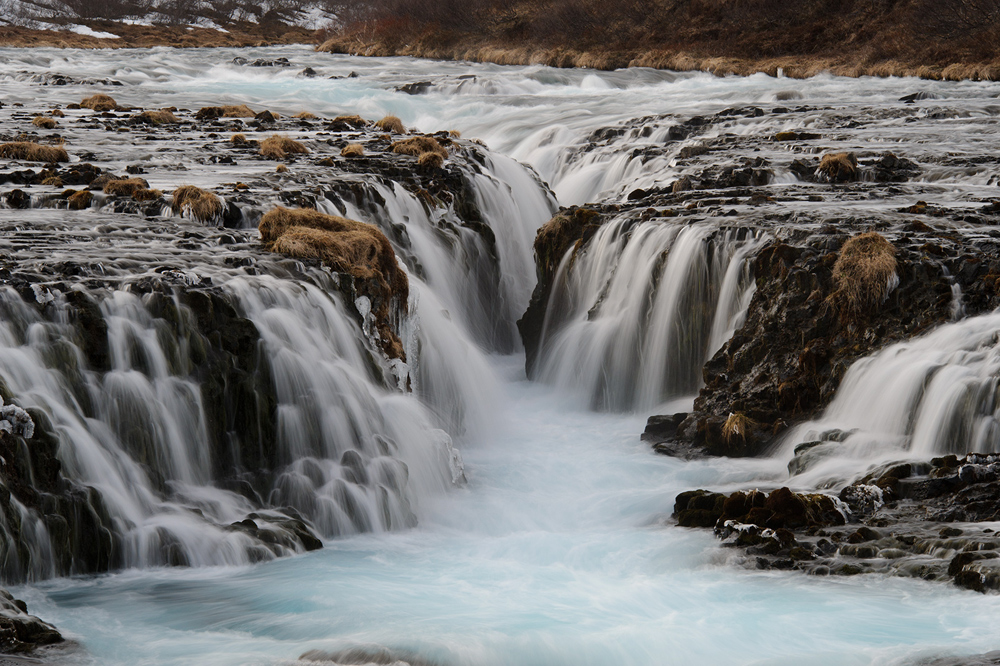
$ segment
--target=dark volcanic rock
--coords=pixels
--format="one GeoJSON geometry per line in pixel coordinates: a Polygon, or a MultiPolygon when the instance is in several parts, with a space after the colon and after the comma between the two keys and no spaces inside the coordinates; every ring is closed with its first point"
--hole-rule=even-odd
{"type": "Polygon", "coordinates": [[[63,637],[53,626],[28,613],[26,604],[22,601],[14,598],[7,590],[0,589],[0,654],[20,654],[29,653],[38,647],[63,642],[63,637]]]}

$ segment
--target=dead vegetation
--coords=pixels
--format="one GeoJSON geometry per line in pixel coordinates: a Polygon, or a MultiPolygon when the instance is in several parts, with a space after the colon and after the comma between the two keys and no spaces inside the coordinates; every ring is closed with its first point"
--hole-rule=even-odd
{"type": "Polygon", "coordinates": [[[65,149],[60,146],[46,146],[31,142],[13,142],[0,145],[0,158],[37,162],[53,163],[68,162],[69,156],[65,149]]]}
{"type": "Polygon", "coordinates": [[[368,126],[368,121],[360,116],[358,115],[342,115],[334,118],[330,123],[332,127],[342,127],[352,129],[362,129],[368,126]]]}
{"type": "Polygon", "coordinates": [[[846,319],[853,320],[868,314],[883,304],[898,282],[895,248],[881,235],[876,232],[869,232],[849,238],[842,247],[833,269],[833,276],[836,288],[832,297],[846,319]]]}
{"type": "Polygon", "coordinates": [[[225,208],[223,201],[213,193],[191,185],[186,185],[177,188],[172,195],[171,207],[177,213],[191,217],[201,222],[213,222],[218,220],[222,215],[225,208]]]}
{"type": "Polygon", "coordinates": [[[278,164],[275,169],[276,173],[287,173],[289,170],[287,166],[283,164],[278,164]]]}
{"type": "Polygon", "coordinates": [[[93,198],[93,194],[87,190],[81,190],[75,192],[68,197],[68,205],[70,210],[82,210],[88,208],[93,198]]]}
{"type": "Polygon", "coordinates": [[[743,412],[739,411],[737,412],[730,412],[722,427],[722,437],[727,443],[731,443],[735,441],[745,442],[752,431],[759,424],[743,412]]]}
{"type": "Polygon", "coordinates": [[[269,159],[276,160],[285,160],[289,155],[302,154],[307,154],[309,151],[303,144],[288,137],[280,135],[274,135],[264,140],[260,145],[260,154],[269,159]]]}
{"type": "Polygon", "coordinates": [[[858,180],[858,162],[854,153],[845,153],[828,154],[824,155],[817,170],[820,175],[826,180],[830,182],[837,183],[850,182],[858,180]]]}
{"type": "Polygon", "coordinates": [[[391,144],[390,147],[391,152],[399,154],[409,155],[417,157],[425,153],[437,153],[443,158],[448,157],[448,150],[438,142],[434,137],[422,136],[415,136],[391,144]]]}
{"type": "Polygon", "coordinates": [[[144,111],[132,118],[137,122],[154,125],[171,124],[177,124],[181,121],[169,110],[160,110],[158,111],[144,111]]]}
{"type": "Polygon", "coordinates": [[[103,94],[96,94],[81,101],[80,106],[98,112],[112,111],[118,108],[116,101],[110,96],[103,94]]]}
{"type": "Polygon", "coordinates": [[[434,169],[441,168],[444,162],[444,158],[440,153],[429,151],[420,154],[418,157],[418,166],[425,168],[434,169]]]}
{"type": "Polygon", "coordinates": [[[232,105],[203,107],[196,112],[195,118],[201,120],[206,119],[229,118],[252,118],[256,116],[256,112],[244,104],[242,105],[232,105]]]}
{"type": "Polygon", "coordinates": [[[997,0],[682,0],[625,0],[616,4],[593,0],[380,0],[360,4],[341,0],[345,8],[359,7],[320,48],[327,51],[377,56],[402,55],[516,65],[542,64],[559,67],[587,67],[609,70],[629,66],[708,71],[721,75],[783,72],[789,77],[806,77],[826,71],[841,75],[912,76],[939,79],[1000,79],[1000,7],[997,0]]]}
{"type": "Polygon", "coordinates": [[[132,178],[111,180],[104,185],[103,190],[104,193],[112,196],[133,196],[137,191],[149,188],[149,184],[145,179],[133,177],[132,178]]]}
{"type": "Polygon", "coordinates": [[[243,133],[238,133],[231,136],[230,142],[234,145],[244,145],[248,143],[247,137],[243,133]]]}
{"type": "Polygon", "coordinates": [[[362,144],[356,143],[349,144],[342,148],[340,155],[346,158],[360,157],[364,155],[364,148],[362,144]]]}
{"type": "Polygon", "coordinates": [[[306,111],[301,111],[291,116],[296,119],[315,120],[319,118],[316,115],[310,112],[306,111]]]}
{"type": "Polygon", "coordinates": [[[143,202],[155,201],[161,198],[163,194],[161,190],[155,189],[149,189],[143,188],[134,191],[132,194],[132,198],[136,201],[143,202]]]}
{"type": "Polygon", "coordinates": [[[278,207],[264,215],[259,225],[262,241],[269,250],[296,258],[320,260],[336,272],[346,274],[361,281],[354,286],[360,294],[369,296],[383,351],[391,358],[405,358],[401,342],[396,334],[391,320],[392,302],[396,303],[395,309],[405,310],[408,293],[408,279],[396,261],[395,252],[385,236],[377,227],[341,217],[324,214],[312,209],[290,209],[278,207]]]}
{"type": "Polygon", "coordinates": [[[388,115],[375,123],[375,127],[383,131],[398,134],[406,134],[406,129],[401,120],[397,117],[393,115],[388,115]]]}
{"type": "Polygon", "coordinates": [[[32,125],[41,129],[54,129],[59,125],[52,117],[36,116],[32,121],[32,125]]]}

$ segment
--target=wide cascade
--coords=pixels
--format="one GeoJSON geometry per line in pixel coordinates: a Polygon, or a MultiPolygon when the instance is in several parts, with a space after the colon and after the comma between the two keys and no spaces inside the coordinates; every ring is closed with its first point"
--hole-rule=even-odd
{"type": "Polygon", "coordinates": [[[731,229],[714,222],[690,225],[674,224],[667,220],[644,221],[626,213],[603,225],[581,250],[573,246],[559,261],[545,311],[533,376],[574,393],[592,408],[606,410],[645,410],[672,398],[695,394],[701,384],[701,367],[739,326],[755,287],[749,261],[763,242],[752,228],[731,229]]]}
{"type": "MultiPolygon", "coordinates": [[[[969,593],[1000,588],[995,491],[1000,474],[1000,452],[1000,318],[996,86],[990,82],[716,76],[630,68],[612,72],[347,56],[284,45],[257,49],[152,49],[121,53],[0,49],[0,144],[33,142],[55,151],[56,164],[3,156],[0,168],[0,581],[71,641],[56,663],[232,666],[379,663],[433,666],[721,664],[911,664],[995,650],[1000,596],[969,593]],[[284,245],[257,228],[278,207],[292,220],[284,245]],[[97,91],[116,97],[109,111],[79,107],[97,91]]],[[[0,593],[0,620],[24,610],[0,593]]]]}

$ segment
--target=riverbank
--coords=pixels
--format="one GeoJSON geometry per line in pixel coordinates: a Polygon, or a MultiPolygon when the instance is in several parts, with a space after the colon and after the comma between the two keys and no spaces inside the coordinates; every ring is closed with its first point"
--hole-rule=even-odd
{"type": "Polygon", "coordinates": [[[269,24],[244,23],[224,29],[179,25],[148,25],[128,24],[111,21],[100,21],[72,27],[82,32],[77,32],[70,28],[35,29],[16,26],[0,27],[0,47],[14,48],[37,47],[104,49],[170,47],[186,48],[197,47],[253,47],[316,42],[320,33],[303,27],[287,25],[283,23],[269,24]]]}
{"type": "Polygon", "coordinates": [[[608,6],[589,0],[531,3],[508,0],[477,0],[460,11],[439,7],[379,5],[340,29],[318,48],[323,51],[371,56],[406,56],[515,65],[541,65],[611,70],[626,67],[646,67],[684,71],[705,71],[720,75],[748,75],[760,72],[803,79],[824,72],[846,76],[911,76],[939,80],[995,80],[1000,78],[1000,58],[995,48],[1000,22],[990,8],[972,0],[948,0],[942,4],[921,0],[882,0],[877,2],[810,0],[804,3],[678,2],[671,0],[633,0],[608,6]]]}

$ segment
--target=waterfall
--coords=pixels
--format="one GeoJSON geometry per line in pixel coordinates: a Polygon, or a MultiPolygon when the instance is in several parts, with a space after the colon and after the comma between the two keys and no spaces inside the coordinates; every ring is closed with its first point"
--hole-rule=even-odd
{"type": "Polygon", "coordinates": [[[1000,314],[993,313],[946,324],[917,339],[897,343],[854,363],[848,370],[832,402],[820,417],[792,429],[783,439],[776,455],[794,461],[791,468],[798,472],[796,483],[834,486],[851,481],[858,472],[873,464],[908,459],[925,460],[938,455],[1000,451],[1000,395],[997,390],[1000,371],[1000,314]]]}
{"type": "Polygon", "coordinates": [[[749,259],[762,242],[750,229],[723,229],[711,224],[684,225],[663,221],[640,222],[626,214],[604,225],[581,251],[570,250],[562,260],[554,279],[540,342],[537,379],[566,388],[597,409],[622,410],[650,408],[670,398],[693,394],[700,386],[702,366],[741,323],[754,288],[749,259]]]}
{"type": "MultiPolygon", "coordinates": [[[[417,400],[396,390],[395,369],[366,346],[366,336],[337,289],[335,276],[315,270],[308,282],[268,276],[229,278],[221,291],[259,332],[262,366],[271,383],[249,398],[266,406],[273,395],[274,411],[234,408],[230,417],[276,418],[273,441],[211,441],[208,423],[226,417],[205,408],[206,379],[196,372],[213,343],[198,330],[197,315],[178,297],[155,292],[142,295],[119,289],[93,293],[107,329],[108,371],[90,367],[65,298],[51,294],[44,316],[8,286],[0,294],[0,375],[21,406],[44,413],[57,440],[64,475],[73,483],[96,490],[94,512],[107,515],[110,566],[143,567],[165,564],[211,565],[247,563],[293,552],[301,547],[280,535],[289,520],[305,519],[324,537],[413,526],[421,500],[463,480],[461,462],[449,435],[435,425],[435,417],[417,400]],[[230,527],[249,517],[257,537],[230,527]],[[261,460],[274,460],[274,470],[258,469],[261,460]]],[[[8,543],[3,575],[10,580],[89,571],[82,561],[60,567],[47,527],[15,500],[11,505],[22,515],[2,517],[6,524],[16,521],[24,548],[8,543]],[[14,555],[30,552],[28,563],[14,555]]],[[[443,373],[456,372],[446,359],[440,360],[443,373]]],[[[448,395],[461,402],[453,388],[448,395]]]]}
{"type": "Polygon", "coordinates": [[[515,323],[525,310],[534,285],[534,267],[532,248],[535,232],[556,210],[555,200],[533,172],[507,157],[466,149],[471,157],[461,168],[466,185],[466,200],[437,199],[426,192],[417,193],[399,183],[374,180],[355,181],[326,192],[326,199],[317,203],[319,210],[378,225],[393,243],[409,274],[423,280],[476,343],[488,350],[509,354],[521,346],[515,323]],[[484,162],[480,170],[466,165],[477,165],[477,160],[484,162]]]}

